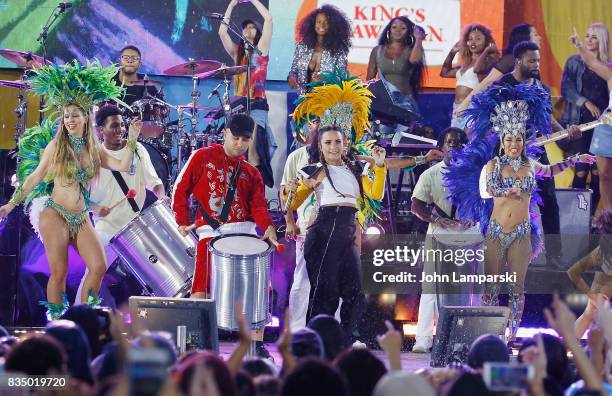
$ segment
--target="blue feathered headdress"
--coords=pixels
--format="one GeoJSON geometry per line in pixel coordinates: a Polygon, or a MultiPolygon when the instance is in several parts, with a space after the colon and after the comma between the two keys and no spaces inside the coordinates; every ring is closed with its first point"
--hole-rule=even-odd
{"type": "MultiPolygon", "coordinates": [[[[519,110],[528,112],[528,116],[521,119],[525,126],[517,125],[517,120],[509,120],[501,129],[506,128],[510,125],[516,125],[529,133],[525,142],[527,156],[532,157],[540,150],[530,144],[535,137],[537,132],[549,133],[551,128],[550,120],[552,109],[549,93],[538,86],[520,84],[516,86],[506,85],[495,85],[480,93],[475,96],[466,114],[471,125],[471,142],[454,155],[452,163],[447,167],[443,175],[445,187],[447,187],[450,201],[457,207],[457,213],[461,221],[480,222],[481,232],[485,235],[493,207],[493,199],[481,199],[479,181],[482,168],[496,155],[495,150],[500,134],[504,130],[495,130],[494,126],[500,123],[499,117],[506,115],[503,103],[511,101],[514,103],[521,102],[527,103],[527,107],[519,110]]],[[[540,232],[536,224],[535,207],[540,196],[533,193],[530,206],[532,229],[532,236],[536,237],[540,232]]],[[[534,241],[532,247],[536,253],[539,244],[534,241]]]]}
{"type": "Polygon", "coordinates": [[[515,86],[508,84],[494,85],[486,90],[474,96],[470,106],[464,113],[471,128],[472,140],[480,140],[492,133],[497,133],[503,131],[495,131],[493,122],[500,108],[504,102],[512,101],[516,102],[520,101],[526,104],[528,115],[527,120],[524,121],[525,127],[529,134],[528,140],[534,138],[537,132],[546,134],[550,133],[551,129],[550,117],[552,112],[552,106],[549,93],[542,88],[536,85],[519,84],[515,86]]]}

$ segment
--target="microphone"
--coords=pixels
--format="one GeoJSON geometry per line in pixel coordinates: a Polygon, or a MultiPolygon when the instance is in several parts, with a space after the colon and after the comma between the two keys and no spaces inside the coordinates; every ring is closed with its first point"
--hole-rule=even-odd
{"type": "Polygon", "coordinates": [[[57,7],[61,10],[63,11],[72,7],[72,3],[70,2],[60,2],[57,7]]]}
{"type": "Polygon", "coordinates": [[[206,17],[207,17],[211,19],[220,19],[220,20],[224,19],[224,14],[219,13],[209,12],[210,13],[206,13],[206,17]]]}
{"type": "Polygon", "coordinates": [[[219,83],[210,93],[207,98],[207,99],[211,99],[213,95],[220,93],[218,91],[218,90],[223,83],[219,83]]]}

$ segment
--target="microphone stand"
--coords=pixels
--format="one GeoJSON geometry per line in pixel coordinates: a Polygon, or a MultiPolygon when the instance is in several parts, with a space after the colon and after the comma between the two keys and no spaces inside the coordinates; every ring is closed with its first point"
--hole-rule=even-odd
{"type": "MultiPolygon", "coordinates": [[[[61,15],[65,12],[66,8],[61,4],[54,9],[36,40],[41,44],[42,50],[43,62],[43,66],[47,64],[46,41],[48,37],[48,32],[50,28],[61,15]]],[[[43,118],[44,98],[45,97],[41,96],[40,101],[40,121],[42,124],[43,118]]]]}
{"type": "Polygon", "coordinates": [[[250,89],[251,71],[251,59],[254,53],[260,55],[261,51],[254,45],[245,38],[238,30],[237,26],[232,22],[230,17],[230,23],[226,22],[224,18],[219,21],[226,26],[231,33],[235,35],[238,39],[244,43],[245,47],[245,51],[247,58],[247,67],[246,74],[247,72],[246,81],[247,92],[246,100],[247,98],[246,111],[247,115],[250,115],[251,97],[250,89]]]}

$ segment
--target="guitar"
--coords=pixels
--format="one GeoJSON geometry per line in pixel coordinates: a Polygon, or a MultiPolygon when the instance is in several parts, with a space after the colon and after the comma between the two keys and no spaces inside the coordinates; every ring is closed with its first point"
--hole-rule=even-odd
{"type": "MultiPolygon", "coordinates": [[[[609,107],[600,117],[599,119],[585,124],[578,125],[578,128],[583,132],[590,129],[594,128],[600,125],[612,125],[612,111],[609,107]]],[[[535,140],[534,145],[538,147],[563,139],[569,136],[569,129],[565,129],[546,136],[541,136],[535,140]]]]}

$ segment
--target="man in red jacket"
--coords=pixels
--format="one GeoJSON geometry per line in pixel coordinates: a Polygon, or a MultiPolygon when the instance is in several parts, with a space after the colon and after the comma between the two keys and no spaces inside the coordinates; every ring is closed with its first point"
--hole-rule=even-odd
{"type": "Polygon", "coordinates": [[[192,298],[206,298],[209,291],[210,274],[207,259],[208,241],[215,236],[231,233],[247,233],[256,235],[255,225],[264,231],[264,237],[276,242],[276,230],[272,223],[265,198],[263,180],[258,170],[246,161],[243,156],[248,149],[254,127],[254,121],[249,115],[236,114],[228,122],[224,134],[224,145],[214,144],[193,152],[178,177],[174,187],[172,205],[180,233],[187,235],[187,228],[190,224],[189,215],[189,197],[193,195],[199,207],[196,213],[196,219],[202,219],[204,225],[196,229],[199,239],[196,256],[196,263],[191,292],[192,298]],[[233,181],[236,187],[232,199],[226,199],[233,181]],[[237,181],[235,175],[238,168],[237,181]]]}

